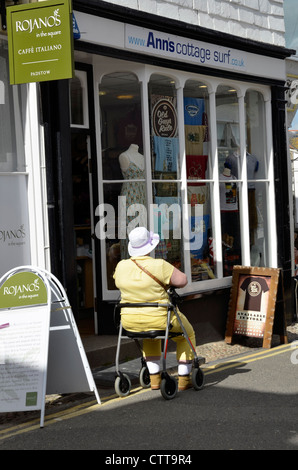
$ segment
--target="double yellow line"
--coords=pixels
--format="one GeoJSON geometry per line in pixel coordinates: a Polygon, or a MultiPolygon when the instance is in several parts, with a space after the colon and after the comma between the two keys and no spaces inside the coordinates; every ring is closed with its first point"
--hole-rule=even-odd
{"type": "MultiPolygon", "coordinates": [[[[76,406],[60,411],[56,413],[52,413],[45,417],[45,421],[44,426],[48,425],[83,415],[90,412],[99,410],[105,405],[109,405],[113,399],[113,402],[122,401],[127,398],[138,392],[147,391],[147,389],[143,389],[142,387],[138,387],[131,391],[130,395],[126,397],[122,398],[115,394],[105,397],[101,398],[101,404],[98,404],[97,400],[92,400],[76,406]]],[[[0,430],[0,441],[10,437],[15,436],[27,432],[35,430],[40,429],[40,419],[39,417],[32,420],[13,426],[0,430]]]]}
{"type": "Polygon", "coordinates": [[[204,370],[204,375],[208,375],[217,372],[236,367],[243,364],[245,361],[245,364],[281,354],[290,350],[298,349],[298,342],[294,342],[296,343],[291,343],[278,346],[273,349],[263,350],[250,354],[246,356],[241,355],[238,360],[233,355],[229,358],[225,358],[225,362],[216,364],[211,366],[206,365],[203,370],[204,370]]]}
{"type": "MultiPolygon", "coordinates": [[[[202,367],[205,376],[219,372],[252,362],[265,359],[274,356],[284,353],[288,351],[298,349],[298,342],[278,346],[273,349],[259,351],[245,356],[241,355],[239,358],[234,356],[225,359],[225,362],[221,362],[213,365],[206,365],[202,367]]],[[[89,402],[80,404],[74,407],[63,410],[49,415],[45,417],[45,425],[49,425],[61,421],[83,415],[84,414],[99,410],[104,406],[112,402],[122,401],[130,397],[134,394],[142,392],[147,392],[148,390],[141,387],[136,387],[128,397],[120,398],[115,394],[101,398],[101,404],[98,404],[96,400],[89,401],[89,402]]],[[[36,417],[36,419],[0,430],[0,441],[23,433],[35,430],[40,428],[40,419],[36,417]]]]}

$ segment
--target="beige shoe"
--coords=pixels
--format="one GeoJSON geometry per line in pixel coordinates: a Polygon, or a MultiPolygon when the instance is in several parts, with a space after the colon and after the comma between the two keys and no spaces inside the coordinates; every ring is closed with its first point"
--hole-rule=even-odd
{"type": "Polygon", "coordinates": [[[192,388],[192,383],[190,375],[187,375],[183,376],[179,376],[178,379],[178,390],[181,391],[188,390],[186,389],[192,388]]]}
{"type": "Polygon", "coordinates": [[[161,381],[161,377],[160,373],[158,373],[156,374],[150,375],[151,389],[154,390],[159,390],[160,388],[161,381]]]}

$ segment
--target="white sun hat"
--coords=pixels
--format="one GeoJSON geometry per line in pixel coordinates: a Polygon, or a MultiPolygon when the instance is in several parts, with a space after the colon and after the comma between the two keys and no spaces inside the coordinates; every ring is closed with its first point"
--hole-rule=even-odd
{"type": "Polygon", "coordinates": [[[145,255],[151,252],[158,244],[160,240],[159,235],[147,230],[145,227],[137,227],[131,231],[129,235],[128,252],[130,256],[140,256],[145,255]]]}

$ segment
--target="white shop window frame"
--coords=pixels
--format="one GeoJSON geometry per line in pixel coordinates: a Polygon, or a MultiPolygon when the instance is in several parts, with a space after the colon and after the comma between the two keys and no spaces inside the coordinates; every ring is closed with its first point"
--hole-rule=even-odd
{"type": "MultiPolygon", "coordinates": [[[[267,162],[267,178],[255,180],[259,183],[265,183],[267,192],[267,214],[268,232],[271,238],[267,241],[269,257],[268,267],[277,267],[277,248],[274,179],[271,102],[271,91],[269,86],[202,75],[165,68],[108,58],[94,57],[94,96],[98,97],[99,86],[103,77],[108,74],[115,72],[129,72],[135,74],[140,82],[141,90],[143,129],[143,152],[147,171],[146,186],[148,204],[152,199],[152,182],[150,144],[150,133],[148,87],[148,83],[152,74],[164,75],[176,81],[177,96],[178,126],[181,166],[181,178],[174,181],[181,184],[181,193],[183,197],[183,203],[187,205],[187,190],[184,129],[183,106],[183,92],[186,81],[190,79],[204,83],[208,86],[209,100],[210,157],[212,164],[212,174],[210,179],[203,179],[213,187],[211,192],[212,222],[215,243],[214,250],[217,266],[217,278],[195,282],[191,282],[191,274],[190,257],[185,255],[184,268],[189,280],[189,284],[185,288],[180,290],[180,294],[201,293],[231,286],[231,276],[223,277],[223,265],[221,245],[222,241],[219,211],[219,180],[216,117],[216,90],[219,85],[232,85],[237,91],[239,110],[241,173],[239,181],[242,191],[242,195],[240,199],[241,221],[241,239],[242,265],[250,265],[249,232],[249,223],[247,209],[248,200],[246,167],[243,163],[246,152],[245,107],[244,103],[245,95],[248,90],[253,90],[262,94],[264,100],[265,130],[265,158],[267,162]]],[[[101,160],[102,149],[100,136],[97,140],[99,205],[104,202],[103,185],[112,181],[103,179],[101,160]]],[[[106,276],[102,275],[102,286],[103,300],[116,300],[120,297],[118,290],[108,290],[106,276]]],[[[101,136],[99,99],[95,98],[96,135],[101,136]]],[[[101,264],[102,274],[106,273],[106,249],[105,240],[101,240],[101,264]]],[[[150,229],[153,224],[148,223],[150,229]]],[[[188,214],[183,214],[184,218],[188,214]]]]}
{"type": "MultiPolygon", "coordinates": [[[[82,121],[84,121],[80,124],[71,122],[71,128],[78,129],[89,129],[89,120],[88,97],[87,73],[84,71],[75,69],[75,74],[74,79],[77,79],[80,83],[81,96],[82,116],[82,121]]],[[[72,115],[71,111],[71,107],[72,101],[70,96],[70,118],[72,115]]],[[[70,94],[71,92],[71,86],[70,88],[70,94]]]]}

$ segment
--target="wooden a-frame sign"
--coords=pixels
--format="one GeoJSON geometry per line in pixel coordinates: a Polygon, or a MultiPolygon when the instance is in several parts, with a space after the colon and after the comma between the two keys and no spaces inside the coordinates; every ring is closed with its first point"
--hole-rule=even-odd
{"type": "Polygon", "coordinates": [[[260,267],[242,266],[234,266],[233,271],[229,306],[225,337],[226,343],[231,344],[234,336],[239,336],[263,338],[263,348],[270,348],[272,343],[272,334],[278,334],[282,343],[288,343],[286,328],[283,283],[282,273],[280,269],[260,267]]]}

